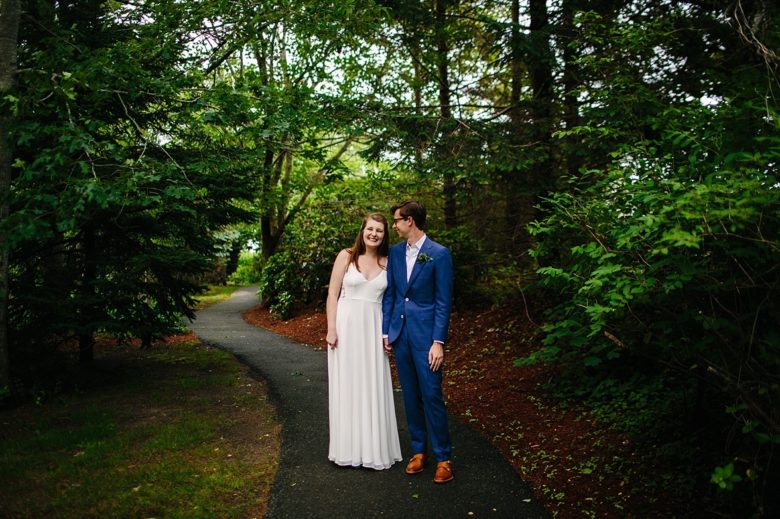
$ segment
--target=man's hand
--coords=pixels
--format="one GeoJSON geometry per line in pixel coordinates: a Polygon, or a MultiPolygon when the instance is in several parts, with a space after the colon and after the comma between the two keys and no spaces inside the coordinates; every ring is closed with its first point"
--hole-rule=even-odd
{"type": "Polygon", "coordinates": [[[383,338],[383,346],[385,353],[389,354],[392,353],[392,347],[388,342],[388,338],[383,338]]]}
{"type": "Polygon", "coordinates": [[[444,349],[442,343],[434,341],[429,351],[428,360],[430,369],[434,372],[438,371],[441,367],[443,363],[444,357],[444,349]]]}

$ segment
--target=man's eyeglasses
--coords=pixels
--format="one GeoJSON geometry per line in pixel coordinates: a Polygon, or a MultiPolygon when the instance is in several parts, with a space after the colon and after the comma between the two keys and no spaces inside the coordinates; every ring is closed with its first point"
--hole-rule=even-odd
{"type": "Polygon", "coordinates": [[[397,218],[393,218],[393,223],[397,223],[399,221],[405,220],[409,218],[409,216],[405,216],[403,217],[397,218]]]}

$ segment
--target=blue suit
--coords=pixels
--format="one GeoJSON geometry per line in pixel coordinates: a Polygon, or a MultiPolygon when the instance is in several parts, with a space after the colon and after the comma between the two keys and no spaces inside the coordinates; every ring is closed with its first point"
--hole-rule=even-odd
{"type": "Polygon", "coordinates": [[[426,237],[414,266],[410,277],[407,282],[406,242],[398,243],[390,249],[387,266],[388,285],[383,298],[383,331],[392,345],[402,389],[413,453],[426,453],[429,431],[432,450],[437,461],[451,460],[451,443],[444,400],[442,392],[442,368],[435,372],[429,368],[428,353],[434,341],[446,342],[451,308],[453,276],[452,258],[448,249],[426,237]]]}

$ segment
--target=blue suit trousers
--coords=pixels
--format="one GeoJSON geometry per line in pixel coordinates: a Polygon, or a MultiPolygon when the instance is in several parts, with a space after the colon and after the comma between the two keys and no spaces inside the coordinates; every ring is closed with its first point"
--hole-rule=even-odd
{"type": "Polygon", "coordinates": [[[442,367],[436,373],[430,369],[428,361],[429,348],[413,344],[407,331],[407,327],[403,326],[399,337],[393,345],[393,352],[402,389],[413,454],[427,453],[427,437],[429,432],[432,451],[437,462],[451,459],[451,443],[444,397],[442,391],[442,367]]]}

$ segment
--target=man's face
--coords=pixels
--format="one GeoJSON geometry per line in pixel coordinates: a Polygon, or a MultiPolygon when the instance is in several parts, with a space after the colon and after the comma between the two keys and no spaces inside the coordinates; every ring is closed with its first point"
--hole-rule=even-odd
{"type": "Polygon", "coordinates": [[[406,239],[409,237],[411,230],[411,224],[412,220],[411,217],[402,217],[400,208],[395,211],[393,218],[393,228],[401,238],[406,239]]]}

